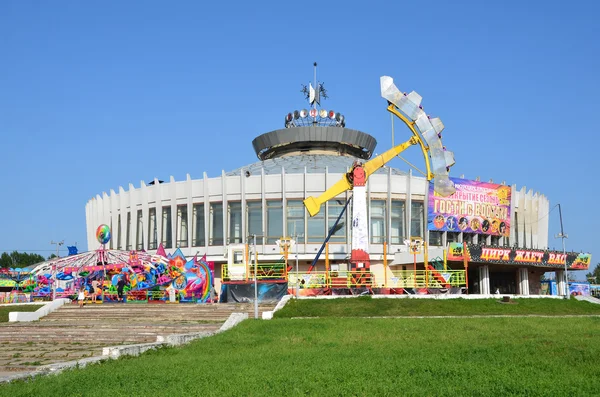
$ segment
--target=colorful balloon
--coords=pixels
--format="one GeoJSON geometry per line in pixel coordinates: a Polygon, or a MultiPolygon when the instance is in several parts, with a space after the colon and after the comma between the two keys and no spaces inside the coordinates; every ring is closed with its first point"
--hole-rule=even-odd
{"type": "Polygon", "coordinates": [[[108,243],[111,237],[111,232],[109,226],[102,224],[97,229],[96,233],[96,237],[100,244],[104,244],[103,245],[108,243]]]}

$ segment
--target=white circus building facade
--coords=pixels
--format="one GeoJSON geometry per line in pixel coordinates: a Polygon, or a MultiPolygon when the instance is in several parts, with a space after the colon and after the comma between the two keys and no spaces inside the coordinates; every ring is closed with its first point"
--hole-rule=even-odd
{"type": "MultiPolygon", "coordinates": [[[[325,282],[344,275],[350,268],[348,263],[352,249],[352,202],[340,217],[346,203],[353,195],[349,190],[322,205],[319,213],[311,218],[303,203],[308,196],[320,196],[343,177],[356,161],[369,161],[378,142],[369,133],[346,128],[344,116],[331,111],[310,109],[291,113],[285,118],[285,127],[258,135],[251,143],[259,161],[220,174],[177,180],[143,182],[100,194],[88,201],[85,210],[88,249],[97,249],[96,228],[102,224],[110,225],[113,236],[107,248],[117,250],[144,250],[153,254],[161,244],[168,253],[178,248],[188,257],[207,255],[207,260],[215,262],[215,279],[218,285],[228,277],[225,268],[240,264],[250,268],[255,263],[277,263],[283,256],[281,243],[286,236],[295,242],[288,248],[289,281],[310,280],[310,275],[326,271],[325,282]],[[324,246],[333,225],[335,229],[324,246]],[[321,249],[321,256],[313,263],[321,249]]],[[[370,286],[392,293],[445,292],[488,294],[495,293],[529,295],[542,293],[540,279],[545,272],[557,271],[557,280],[561,280],[565,259],[571,269],[581,265],[581,255],[548,251],[548,223],[549,201],[543,194],[524,187],[463,179],[452,179],[460,187],[453,197],[435,197],[430,181],[420,175],[383,165],[366,182],[366,206],[371,279],[370,286]],[[423,249],[410,243],[423,239],[423,249]],[[453,275],[455,283],[447,282],[452,272],[460,272],[453,275]]]]}

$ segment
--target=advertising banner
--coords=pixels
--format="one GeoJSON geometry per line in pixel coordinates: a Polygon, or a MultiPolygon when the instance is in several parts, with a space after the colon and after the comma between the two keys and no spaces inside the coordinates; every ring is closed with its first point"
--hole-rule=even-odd
{"type": "Polygon", "coordinates": [[[428,217],[428,230],[438,231],[462,232],[501,236],[509,236],[510,232],[511,198],[511,186],[454,178],[450,178],[455,184],[456,192],[450,196],[443,197],[434,192],[432,183],[429,188],[428,217]]]}
{"type": "Polygon", "coordinates": [[[466,245],[466,253],[462,243],[450,243],[448,249],[447,256],[447,260],[452,261],[463,261],[466,254],[468,261],[482,263],[514,264],[521,265],[531,265],[543,267],[551,267],[560,269],[564,267],[566,257],[567,268],[570,270],[587,270],[591,261],[591,254],[585,253],[570,253],[564,254],[560,251],[512,248],[506,247],[488,246],[469,244],[466,245]]]}
{"type": "Polygon", "coordinates": [[[463,243],[453,242],[454,243],[450,243],[447,252],[447,260],[452,261],[463,261],[466,254],[468,262],[470,259],[469,253],[464,251],[464,245],[463,243]]]}
{"type": "Polygon", "coordinates": [[[590,285],[589,283],[579,282],[570,282],[569,285],[569,291],[570,295],[586,296],[590,296],[590,285]]]}
{"type": "MultiPolygon", "coordinates": [[[[254,284],[227,284],[223,286],[222,296],[224,296],[223,301],[229,303],[249,303],[254,302],[254,284]]],[[[288,282],[284,283],[258,283],[258,288],[257,295],[259,303],[276,303],[288,292],[288,282]]]]}

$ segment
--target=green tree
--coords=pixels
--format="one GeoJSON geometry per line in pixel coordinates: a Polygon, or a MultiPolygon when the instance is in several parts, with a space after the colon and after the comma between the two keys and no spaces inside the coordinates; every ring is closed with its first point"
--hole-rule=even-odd
{"type": "Polygon", "coordinates": [[[593,284],[600,284],[600,263],[598,263],[592,272],[586,274],[586,277],[589,282],[593,284]]]}
{"type": "Polygon", "coordinates": [[[36,264],[42,262],[46,260],[43,256],[33,253],[27,253],[14,251],[11,253],[3,252],[0,256],[0,267],[5,268],[20,268],[25,267],[36,264]]]}

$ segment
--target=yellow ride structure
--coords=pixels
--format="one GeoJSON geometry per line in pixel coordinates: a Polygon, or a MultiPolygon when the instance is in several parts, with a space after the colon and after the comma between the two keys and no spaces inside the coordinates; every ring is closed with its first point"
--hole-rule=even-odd
{"type": "MultiPolygon", "coordinates": [[[[439,118],[432,118],[424,112],[421,103],[421,97],[414,91],[409,94],[399,92],[391,77],[383,76],[381,80],[381,96],[388,101],[388,111],[403,121],[413,134],[407,141],[393,147],[384,153],[364,163],[355,162],[351,170],[330,188],[318,197],[307,197],[303,203],[311,216],[318,214],[322,204],[349,190],[353,190],[352,238],[351,269],[349,283],[355,286],[373,286],[373,279],[370,273],[370,261],[368,253],[368,235],[365,182],[371,175],[412,145],[419,145],[425,161],[427,181],[434,180],[434,191],[443,196],[453,195],[455,188],[448,175],[449,168],[454,164],[453,154],[445,149],[441,141],[441,135],[444,125],[439,118]]],[[[427,273],[436,270],[428,270],[426,264],[426,270],[417,272],[416,268],[405,275],[400,274],[392,278],[399,288],[408,287],[428,286],[431,279],[435,284],[438,273],[433,278],[427,273]]],[[[464,274],[450,277],[458,285],[464,283],[464,274]]],[[[325,277],[316,277],[315,280],[332,280],[327,274],[325,277]]]]}

